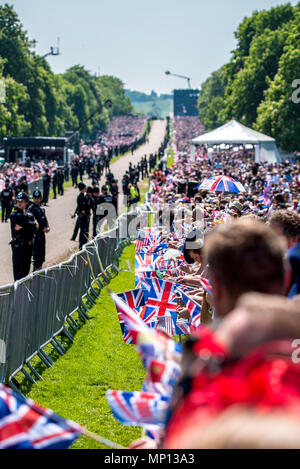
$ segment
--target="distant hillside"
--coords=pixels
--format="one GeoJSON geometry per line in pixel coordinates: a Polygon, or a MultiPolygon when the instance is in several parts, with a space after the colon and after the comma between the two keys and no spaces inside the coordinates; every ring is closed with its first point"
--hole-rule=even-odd
{"type": "Polygon", "coordinates": [[[142,92],[129,90],[125,90],[125,95],[130,98],[132,105],[137,113],[145,115],[150,115],[159,118],[165,118],[170,115],[170,112],[173,112],[173,94],[163,94],[159,95],[154,91],[148,94],[142,92]]]}

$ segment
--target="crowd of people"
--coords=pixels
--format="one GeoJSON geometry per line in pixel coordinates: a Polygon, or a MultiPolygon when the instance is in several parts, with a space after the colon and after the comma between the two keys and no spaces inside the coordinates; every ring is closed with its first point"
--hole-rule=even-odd
{"type": "Polygon", "coordinates": [[[98,132],[97,139],[102,146],[108,151],[112,151],[115,155],[122,154],[130,150],[132,152],[142,143],[146,140],[142,141],[140,140],[144,137],[142,132],[145,130],[145,126],[148,121],[149,124],[148,118],[144,116],[132,116],[130,115],[126,116],[117,116],[113,117],[105,132],[98,132]]]}
{"type": "MultiPolygon", "coordinates": [[[[111,172],[110,167],[111,158],[128,150],[132,151],[147,138],[147,133],[143,132],[147,121],[149,130],[149,121],[147,117],[124,116],[119,118],[114,118],[105,134],[100,134],[97,142],[93,145],[87,145],[82,142],[79,155],[74,155],[69,163],[64,164],[55,153],[43,160],[36,155],[33,159],[27,156],[23,162],[11,163],[5,161],[0,170],[0,194],[2,223],[11,222],[11,243],[14,280],[19,280],[29,274],[32,261],[34,270],[41,269],[45,260],[46,246],[46,239],[45,234],[50,230],[45,211],[52,190],[54,199],[64,195],[64,183],[71,179],[73,187],[78,188],[79,192],[74,217],[78,215],[71,240],[75,241],[79,232],[79,249],[90,239],[90,221],[92,220],[92,234],[94,238],[101,228],[101,222],[107,220],[109,227],[113,224],[118,214],[118,200],[119,192],[118,181],[111,172]],[[41,190],[30,190],[29,185],[37,180],[42,181],[41,190]],[[114,210],[103,210],[103,204],[109,204],[114,210]],[[87,186],[83,181],[84,176],[90,180],[87,186]],[[101,177],[105,177],[105,182],[99,187],[101,177]]],[[[127,198],[128,207],[136,206],[140,198],[138,186],[138,181],[148,175],[153,163],[154,155],[150,155],[149,162],[146,155],[138,165],[130,165],[122,181],[124,194],[127,198]]]]}
{"type": "Polygon", "coordinates": [[[143,116],[122,116],[118,117],[114,117],[109,124],[108,129],[104,132],[98,132],[97,141],[93,144],[85,144],[83,141],[80,147],[80,155],[74,155],[70,164],[66,164],[55,154],[47,158],[38,156],[38,152],[34,157],[27,156],[24,161],[12,162],[5,162],[0,169],[0,192],[4,189],[8,182],[11,188],[17,187],[21,182],[30,183],[41,179],[45,174],[47,169],[53,183],[53,189],[55,193],[61,183],[57,180],[56,175],[60,168],[66,182],[71,176],[74,186],[76,186],[78,177],[81,181],[85,171],[89,176],[93,169],[101,177],[103,173],[109,169],[111,159],[128,151],[134,151],[141,144],[147,140],[147,133],[150,127],[150,122],[148,118],[143,116]]]}
{"type": "MultiPolygon", "coordinates": [[[[130,444],[131,449],[238,448],[291,448],[300,446],[293,436],[295,428],[299,428],[300,390],[300,368],[298,356],[294,352],[300,336],[300,162],[296,159],[273,164],[255,162],[254,152],[243,147],[225,150],[216,149],[210,154],[204,146],[198,149],[192,161],[188,142],[196,135],[184,125],[182,131],[178,131],[179,121],[172,126],[177,129],[173,145],[174,163],[172,167],[155,169],[151,177],[151,201],[156,210],[154,230],[159,230],[169,249],[177,253],[176,268],[168,270],[163,278],[182,286],[189,298],[201,310],[201,326],[184,340],[180,378],[175,387],[168,410],[163,433],[158,439],[145,437],[130,444]],[[218,192],[200,184],[207,178],[217,178],[223,174],[243,184],[244,190],[218,192]]],[[[192,306],[178,298],[177,319],[192,321],[192,306]]]]}
{"type": "Polygon", "coordinates": [[[82,144],[80,149],[81,157],[87,160],[88,164],[88,168],[96,165],[98,173],[102,174],[104,170],[108,168],[113,157],[117,157],[129,151],[133,153],[137,147],[141,145],[147,141],[150,128],[150,121],[147,117],[141,116],[132,116],[118,116],[113,117],[106,131],[98,132],[96,142],[92,144],[82,144]]]}
{"type": "Polygon", "coordinates": [[[109,228],[113,226],[118,215],[119,209],[119,200],[120,188],[122,184],[123,200],[124,206],[129,210],[135,210],[141,199],[139,186],[139,182],[148,177],[164,155],[169,141],[169,123],[168,123],[164,139],[159,147],[157,152],[145,155],[136,164],[129,162],[128,168],[123,175],[120,186],[118,180],[111,171],[109,165],[102,171],[98,168],[97,147],[89,147],[88,152],[86,145],[80,156],[73,159],[71,170],[71,174],[73,185],[79,188],[79,194],[77,198],[77,203],[73,218],[77,217],[74,231],[70,240],[75,241],[79,233],[79,249],[89,240],[90,234],[90,223],[92,226],[92,233],[94,238],[107,224],[109,228]],[[83,175],[86,170],[90,183],[88,186],[83,182],[83,175]],[[102,176],[106,180],[100,189],[99,185],[102,176]],[[73,175],[73,168],[77,169],[74,177],[73,175]]]}
{"type": "Polygon", "coordinates": [[[0,170],[0,192],[4,187],[7,182],[11,185],[9,186],[17,185],[20,181],[24,181],[30,183],[37,180],[41,178],[47,168],[51,172],[57,168],[57,160],[54,159],[50,161],[40,160],[42,161],[34,161],[30,158],[26,158],[25,162],[18,162],[14,163],[10,162],[5,162],[2,166],[0,170]]]}
{"type": "Polygon", "coordinates": [[[197,116],[174,116],[173,121],[173,133],[174,141],[176,148],[178,152],[184,152],[189,153],[191,140],[197,137],[205,132],[205,128],[197,116]]]}

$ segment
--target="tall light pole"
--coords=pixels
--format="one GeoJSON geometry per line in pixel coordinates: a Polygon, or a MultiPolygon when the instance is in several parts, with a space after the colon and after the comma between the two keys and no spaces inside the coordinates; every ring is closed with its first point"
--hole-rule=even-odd
{"type": "Polygon", "coordinates": [[[188,83],[188,88],[191,89],[190,78],[186,76],[175,74],[171,73],[170,71],[166,71],[165,74],[168,75],[169,75],[181,78],[186,79],[188,83]]]}
{"type": "Polygon", "coordinates": [[[60,55],[59,44],[60,41],[58,37],[57,42],[57,47],[50,46],[52,47],[50,47],[50,52],[49,52],[42,56],[42,58],[44,58],[50,55],[52,56],[56,56],[60,55]]]}

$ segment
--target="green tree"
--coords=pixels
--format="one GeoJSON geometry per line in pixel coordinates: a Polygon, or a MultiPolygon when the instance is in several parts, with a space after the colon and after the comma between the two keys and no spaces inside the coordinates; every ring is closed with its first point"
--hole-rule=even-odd
{"type": "Polygon", "coordinates": [[[199,115],[200,119],[207,130],[213,129],[219,126],[222,122],[219,121],[219,112],[223,107],[223,101],[225,89],[224,82],[224,72],[223,67],[213,73],[202,85],[198,101],[198,107],[199,115]]]}
{"type": "Polygon", "coordinates": [[[299,149],[300,143],[299,121],[300,117],[299,107],[292,102],[291,97],[293,93],[292,84],[295,80],[300,78],[300,32],[300,3],[293,7],[290,3],[267,10],[257,11],[249,18],[245,18],[236,31],[237,47],[232,53],[231,60],[219,70],[211,75],[203,84],[201,88],[198,105],[200,117],[207,129],[212,129],[230,120],[235,119],[249,126],[273,136],[282,148],[290,150],[299,149]]]}
{"type": "Polygon", "coordinates": [[[290,31],[283,54],[280,59],[279,64],[278,71],[265,94],[265,98],[259,107],[257,119],[255,127],[259,130],[267,133],[276,138],[278,145],[287,150],[293,151],[300,148],[300,104],[292,99],[295,89],[291,86],[295,80],[300,78],[300,10],[296,16],[295,21],[291,24],[290,31]]]}

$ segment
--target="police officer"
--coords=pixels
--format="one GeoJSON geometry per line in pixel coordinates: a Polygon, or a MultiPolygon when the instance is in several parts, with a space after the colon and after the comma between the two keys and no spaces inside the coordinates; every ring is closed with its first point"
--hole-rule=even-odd
{"type": "Polygon", "coordinates": [[[128,208],[132,206],[133,206],[133,210],[135,210],[138,202],[140,199],[140,194],[139,189],[136,183],[134,184],[129,184],[129,193],[128,208]]]}
{"type": "Polygon", "coordinates": [[[73,188],[74,186],[77,187],[78,181],[78,167],[74,164],[72,164],[71,167],[71,172],[72,184],[73,188]]]}
{"type": "Polygon", "coordinates": [[[93,196],[94,202],[92,210],[93,210],[93,237],[96,237],[97,235],[97,226],[99,219],[99,215],[97,215],[97,210],[98,206],[101,202],[100,195],[100,190],[98,186],[97,186],[93,188],[93,196]]]}
{"type": "MultiPolygon", "coordinates": [[[[99,203],[97,207],[98,223],[102,220],[107,217],[109,228],[112,228],[114,224],[115,218],[116,213],[113,204],[113,198],[112,194],[108,191],[108,189],[107,185],[103,185],[101,191],[101,193],[99,199],[99,203]],[[103,207],[102,204],[106,204],[103,207]]],[[[100,231],[100,227],[98,227],[98,231],[100,231]]]]}
{"type": "MultiPolygon", "coordinates": [[[[93,187],[89,186],[87,189],[86,194],[88,201],[87,200],[90,209],[89,216],[89,221],[90,223],[90,218],[92,213],[93,213],[95,206],[95,202],[93,190],[93,187]]],[[[89,231],[89,224],[88,226],[88,233],[89,231]]]]}
{"type": "Polygon", "coordinates": [[[64,175],[61,168],[60,170],[59,168],[57,176],[58,188],[58,194],[62,196],[64,195],[64,188],[63,186],[65,178],[64,175]]]}
{"type": "Polygon", "coordinates": [[[64,175],[64,179],[67,183],[69,180],[69,174],[70,172],[68,164],[66,163],[64,167],[63,173],[64,175]]]}
{"type": "Polygon", "coordinates": [[[33,270],[35,271],[41,269],[43,264],[45,260],[46,248],[45,249],[46,241],[45,234],[49,232],[50,230],[48,222],[45,211],[45,209],[41,207],[42,200],[42,196],[40,190],[35,190],[33,193],[33,203],[29,206],[28,211],[33,214],[34,218],[38,223],[38,228],[36,231],[33,241],[33,248],[32,252],[33,260],[33,270]]]}
{"type": "Polygon", "coordinates": [[[10,218],[11,220],[11,231],[12,239],[10,243],[12,248],[12,253],[13,273],[15,281],[19,280],[29,274],[30,270],[32,251],[32,244],[35,232],[38,226],[37,222],[35,220],[33,215],[26,210],[26,207],[29,201],[28,195],[24,192],[20,192],[17,196],[16,201],[16,208],[12,213],[10,218]]]}
{"type": "Polygon", "coordinates": [[[54,199],[56,199],[57,191],[58,182],[58,178],[57,171],[55,170],[53,171],[52,180],[52,186],[54,195],[54,199]]]}
{"type": "Polygon", "coordinates": [[[0,198],[1,198],[2,214],[2,222],[7,222],[7,220],[10,216],[10,214],[13,202],[13,192],[11,188],[9,186],[9,181],[6,180],[4,189],[2,190],[0,198]]]}
{"type": "Polygon", "coordinates": [[[79,164],[79,174],[80,180],[82,183],[83,179],[83,178],[85,170],[85,163],[83,159],[80,159],[79,164]]]}
{"type": "MultiPolygon", "coordinates": [[[[77,206],[75,212],[72,217],[73,219],[77,213],[77,220],[74,233],[76,229],[76,225],[80,229],[79,238],[79,249],[81,249],[85,243],[87,243],[89,235],[89,226],[91,207],[90,203],[89,198],[86,194],[86,186],[84,183],[80,182],[78,186],[80,192],[77,198],[77,206]]],[[[73,232],[72,240],[75,240],[74,234],[73,232]]]]}
{"type": "Polygon", "coordinates": [[[118,215],[118,197],[119,193],[118,180],[114,179],[115,180],[112,180],[110,187],[110,191],[112,195],[112,202],[114,206],[116,211],[116,215],[118,215]]]}
{"type": "Polygon", "coordinates": [[[19,192],[24,192],[28,195],[29,190],[28,185],[26,178],[26,176],[24,176],[20,179],[19,184],[19,192]]]}
{"type": "Polygon", "coordinates": [[[48,201],[50,188],[51,178],[49,174],[49,169],[47,168],[46,167],[45,174],[43,177],[43,204],[46,205],[47,205],[48,201]]]}

